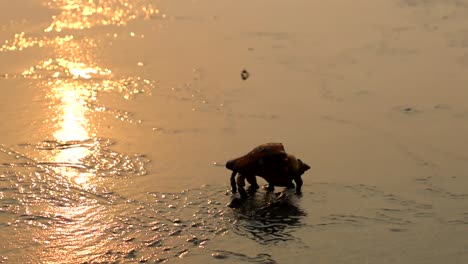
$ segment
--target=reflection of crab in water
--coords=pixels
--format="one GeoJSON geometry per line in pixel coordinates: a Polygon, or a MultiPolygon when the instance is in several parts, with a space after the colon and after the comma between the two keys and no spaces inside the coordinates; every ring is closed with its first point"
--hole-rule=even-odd
{"type": "Polygon", "coordinates": [[[280,193],[276,193],[266,192],[268,193],[254,195],[240,202],[240,198],[234,198],[229,206],[237,208],[233,212],[237,221],[233,227],[233,231],[240,235],[246,236],[263,244],[269,244],[284,241],[294,240],[292,233],[293,228],[302,225],[300,219],[307,214],[295,204],[300,197],[293,195],[292,190],[285,190],[280,193]]]}
{"type": "Polygon", "coordinates": [[[268,190],[273,191],[275,186],[291,188],[295,187],[293,180],[296,182],[296,192],[300,194],[303,181],[301,177],[304,172],[310,169],[310,166],[285,151],[284,146],[280,143],[266,143],[255,148],[244,156],[231,160],[226,163],[226,168],[233,171],[231,178],[232,193],[236,193],[238,187],[241,197],[246,197],[247,194],[244,188],[246,179],[250,184],[250,191],[255,192],[259,187],[256,180],[256,175],[264,178],[268,183],[268,190]],[[239,174],[235,180],[237,173],[239,174]]]}

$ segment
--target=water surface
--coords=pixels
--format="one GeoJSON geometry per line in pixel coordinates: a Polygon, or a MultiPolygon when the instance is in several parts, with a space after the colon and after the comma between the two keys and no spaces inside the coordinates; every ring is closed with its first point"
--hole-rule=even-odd
{"type": "Polygon", "coordinates": [[[103,1],[28,0],[17,2],[0,2],[0,194],[0,263],[133,263],[138,262],[235,263],[464,263],[468,257],[466,234],[468,227],[467,161],[468,108],[465,103],[468,59],[468,2],[464,1],[303,1],[191,1],[111,0],[103,1]],[[229,173],[222,164],[264,142],[284,142],[286,149],[313,166],[304,176],[303,196],[277,187],[275,194],[261,190],[235,210],[226,206],[233,197],[229,190],[229,173]],[[251,74],[245,81],[240,77],[243,68],[251,74]]]}

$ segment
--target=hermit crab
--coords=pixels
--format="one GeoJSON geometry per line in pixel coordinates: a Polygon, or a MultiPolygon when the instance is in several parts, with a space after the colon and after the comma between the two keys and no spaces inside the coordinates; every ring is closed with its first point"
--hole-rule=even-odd
{"type": "Polygon", "coordinates": [[[232,171],[230,180],[233,194],[238,190],[241,197],[246,197],[247,193],[244,188],[246,180],[250,183],[249,192],[255,192],[259,187],[256,180],[256,175],[263,178],[268,182],[267,191],[273,191],[275,186],[291,188],[296,188],[296,193],[301,193],[301,188],[303,184],[302,177],[305,171],[309,170],[310,166],[294,156],[286,152],[282,143],[267,143],[256,147],[246,154],[238,158],[230,160],[226,163],[226,168],[232,171]],[[294,186],[293,180],[297,184],[294,186]]]}

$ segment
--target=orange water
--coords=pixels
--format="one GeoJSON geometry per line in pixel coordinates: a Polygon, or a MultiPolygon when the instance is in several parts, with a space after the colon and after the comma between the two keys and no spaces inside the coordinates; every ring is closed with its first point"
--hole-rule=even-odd
{"type": "Polygon", "coordinates": [[[228,263],[465,263],[468,258],[466,238],[468,219],[467,162],[468,107],[466,103],[468,76],[468,1],[406,0],[378,1],[220,1],[27,0],[0,2],[0,238],[0,263],[133,263],[137,262],[228,263]],[[287,150],[313,166],[304,176],[303,197],[290,192],[270,193],[261,190],[235,210],[225,206],[232,200],[225,162],[265,142],[282,142],[287,150]],[[249,71],[249,79],[242,80],[241,71],[249,71]]]}

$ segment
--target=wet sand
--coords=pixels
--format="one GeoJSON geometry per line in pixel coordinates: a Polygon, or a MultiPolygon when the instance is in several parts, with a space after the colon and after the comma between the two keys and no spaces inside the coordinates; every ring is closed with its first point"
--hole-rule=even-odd
{"type": "Polygon", "coordinates": [[[305,1],[134,1],[110,0],[97,5],[84,1],[25,0],[20,2],[0,2],[0,201],[0,263],[131,263],[140,262],[220,263],[464,263],[468,257],[466,235],[468,229],[467,150],[468,118],[467,93],[468,73],[468,1],[329,1],[325,2],[305,1]],[[264,142],[282,142],[287,150],[313,166],[304,176],[303,196],[276,187],[276,194],[261,190],[236,210],[226,207],[233,197],[229,190],[229,171],[224,168],[225,162],[264,142]],[[243,68],[251,74],[245,81],[240,77],[243,68]]]}

